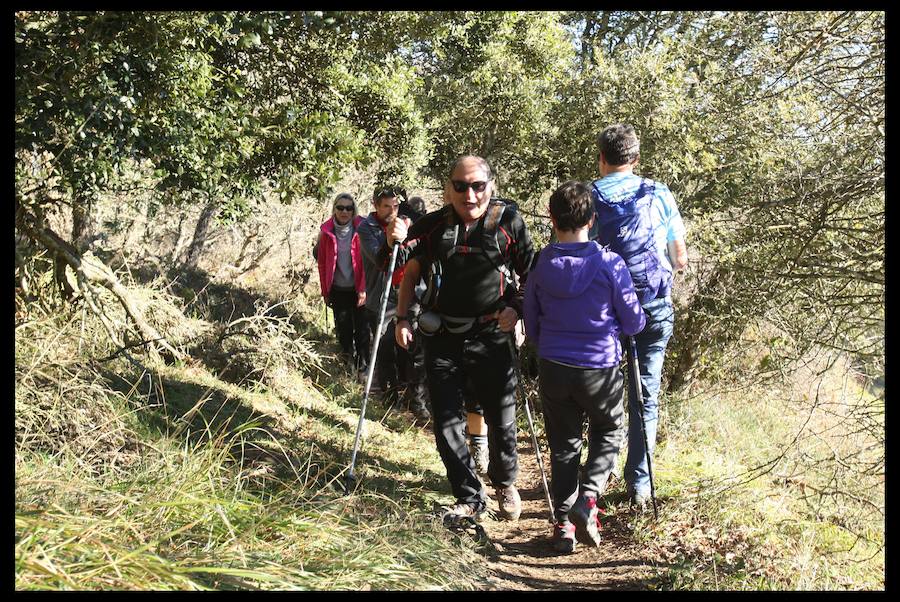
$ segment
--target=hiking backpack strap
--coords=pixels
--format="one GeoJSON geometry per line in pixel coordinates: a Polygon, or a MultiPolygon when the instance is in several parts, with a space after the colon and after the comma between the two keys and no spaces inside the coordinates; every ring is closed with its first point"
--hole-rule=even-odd
{"type": "Polygon", "coordinates": [[[499,245],[497,234],[500,222],[507,206],[506,202],[500,199],[492,199],[489,205],[483,226],[483,250],[493,265],[508,281],[512,282],[512,275],[499,245]]]}
{"type": "MultiPolygon", "coordinates": [[[[447,225],[438,244],[438,248],[429,270],[427,288],[422,300],[424,306],[429,307],[435,304],[440,287],[442,270],[441,261],[448,259],[458,253],[467,253],[478,252],[478,249],[461,243],[460,238],[461,230],[459,220],[455,219],[452,205],[445,206],[447,225]]],[[[501,275],[500,294],[502,294],[507,282],[513,282],[513,277],[498,243],[499,225],[508,203],[500,199],[491,199],[487,208],[482,225],[482,240],[481,249],[492,265],[501,275]]]]}
{"type": "MultiPolygon", "coordinates": [[[[508,278],[511,276],[499,244],[497,235],[501,219],[507,206],[506,201],[499,199],[492,199],[485,213],[482,229],[482,250],[496,269],[508,278]]],[[[439,257],[446,259],[457,253],[472,253],[474,248],[459,241],[460,229],[458,221],[452,228],[447,228],[442,236],[439,257]]]]}
{"type": "Polygon", "coordinates": [[[435,306],[442,281],[442,260],[453,255],[459,231],[459,225],[454,218],[452,205],[446,205],[441,209],[444,213],[442,219],[445,223],[445,227],[437,245],[436,252],[431,260],[424,277],[426,284],[426,289],[420,301],[424,308],[430,308],[435,306]]]}

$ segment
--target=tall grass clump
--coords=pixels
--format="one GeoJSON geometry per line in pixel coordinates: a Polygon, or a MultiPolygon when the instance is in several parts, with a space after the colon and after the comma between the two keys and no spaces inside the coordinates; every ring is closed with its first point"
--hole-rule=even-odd
{"type": "Polygon", "coordinates": [[[884,589],[883,400],[871,395],[840,370],[834,369],[818,375],[795,373],[793,382],[722,387],[668,399],[668,424],[654,464],[659,494],[664,501],[659,525],[645,518],[638,529],[669,564],[664,585],[672,589],[796,589],[811,590],[884,589]],[[862,415],[870,419],[860,429],[862,415]]]}
{"type": "Polygon", "coordinates": [[[347,498],[317,494],[296,485],[303,481],[268,479],[266,489],[253,489],[251,469],[240,469],[228,455],[235,443],[213,438],[198,447],[178,446],[176,441],[160,441],[124,479],[96,479],[65,462],[34,458],[16,476],[16,589],[272,589],[347,590],[376,589],[459,589],[468,587],[474,552],[453,541],[435,525],[411,518],[391,500],[378,495],[357,495],[347,498]]]}
{"type": "MultiPolygon", "coordinates": [[[[291,417],[304,428],[300,432],[282,424],[292,410],[275,392],[252,392],[219,380],[196,361],[161,366],[136,347],[125,358],[110,342],[97,318],[76,305],[52,307],[45,311],[28,302],[17,310],[15,369],[15,588],[22,590],[203,590],[248,589],[279,590],[471,590],[483,572],[473,542],[449,534],[425,512],[426,500],[409,488],[372,487],[344,496],[327,480],[352,433],[332,417],[347,413],[337,402],[321,395],[307,414],[291,417]],[[217,400],[211,411],[201,406],[205,399],[217,400]],[[268,406],[274,409],[264,415],[256,406],[268,406]]],[[[314,357],[315,349],[289,335],[286,320],[254,318],[235,332],[264,341],[271,365],[264,364],[262,374],[274,375],[274,366],[303,381],[299,363],[314,357]]],[[[367,439],[365,453],[372,462],[413,445],[400,433],[384,433],[367,439]]],[[[158,308],[152,319],[174,331],[179,321],[169,308],[158,308]]],[[[216,332],[201,324],[196,333],[216,332]]],[[[253,362],[262,359],[253,348],[253,362]]]]}

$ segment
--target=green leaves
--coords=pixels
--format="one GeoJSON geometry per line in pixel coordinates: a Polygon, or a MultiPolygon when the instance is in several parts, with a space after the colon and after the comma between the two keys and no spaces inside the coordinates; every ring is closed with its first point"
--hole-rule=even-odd
{"type": "Polygon", "coordinates": [[[554,101],[567,63],[573,57],[564,32],[553,13],[451,13],[440,15],[432,25],[435,37],[432,62],[425,68],[423,105],[428,118],[429,132],[434,149],[428,168],[429,175],[441,179],[446,177],[446,167],[455,156],[468,152],[482,154],[492,161],[502,183],[504,194],[527,197],[542,192],[547,185],[543,178],[549,159],[544,152],[557,123],[553,114],[554,101]]]}
{"type": "Polygon", "coordinates": [[[304,196],[321,197],[351,167],[372,168],[377,179],[415,186],[427,177],[444,179],[448,163],[460,153],[479,153],[493,162],[501,194],[516,199],[525,210],[543,215],[545,195],[565,180],[598,177],[596,136],[608,123],[633,122],[642,139],[639,173],[668,183],[690,228],[688,245],[697,262],[686,312],[683,357],[701,357],[705,349],[734,341],[746,324],[760,315],[775,315],[800,338],[800,311],[818,323],[819,340],[835,335],[826,308],[883,300],[884,194],[884,14],[875,12],[726,12],[602,11],[573,13],[512,11],[460,12],[112,12],[20,12],[15,14],[15,135],[18,189],[28,177],[61,193],[87,196],[117,187],[122,165],[139,160],[155,173],[154,184],[176,196],[197,190],[234,206],[226,214],[238,219],[266,181],[285,203],[304,196]],[[49,157],[44,167],[31,169],[36,157],[49,157]]]}
{"type": "Polygon", "coordinates": [[[251,32],[242,36],[239,42],[239,46],[243,48],[248,48],[254,46],[260,46],[262,42],[259,34],[255,32],[251,32]]]}

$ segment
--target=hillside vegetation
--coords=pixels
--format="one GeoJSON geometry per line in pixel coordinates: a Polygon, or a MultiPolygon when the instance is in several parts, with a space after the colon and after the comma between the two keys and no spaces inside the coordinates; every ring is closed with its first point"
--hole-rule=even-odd
{"type": "Polygon", "coordinates": [[[440,463],[427,432],[411,428],[384,408],[373,407],[361,456],[365,488],[347,497],[335,481],[348,462],[360,397],[359,389],[331,357],[335,347],[320,320],[321,315],[303,294],[279,300],[281,314],[263,294],[222,282],[182,290],[162,274],[132,285],[147,317],[179,347],[191,351],[186,360],[171,365],[115,354],[98,321],[77,304],[70,310],[46,311],[37,303],[22,310],[16,331],[16,587],[24,589],[468,589],[479,574],[471,541],[455,539],[429,516],[431,500],[445,493],[440,463]],[[193,290],[188,301],[171,291],[193,290]]]}
{"type": "MultiPolygon", "coordinates": [[[[548,241],[547,197],[562,181],[597,178],[595,136],[607,123],[633,122],[642,138],[640,174],[668,183],[685,218],[691,265],[675,282],[676,326],[664,368],[657,473],[660,519],[628,509],[621,482],[614,485],[604,508],[611,532],[636,543],[652,562],[653,576],[634,586],[646,589],[881,589],[885,588],[884,291],[884,13],[856,11],[756,12],[577,11],[399,12],[113,12],[20,11],[15,14],[15,581],[17,589],[491,589],[491,546],[445,530],[434,518],[435,507],[452,501],[430,429],[372,397],[359,461],[360,487],[348,496],[340,487],[352,445],[363,389],[338,361],[332,319],[321,302],[311,248],[336,192],[351,191],[365,213],[375,186],[399,184],[437,208],[447,165],[458,153],[473,152],[491,159],[501,196],[516,200],[538,246],[548,241]]],[[[546,456],[536,382],[524,367],[546,456]]]]}
{"type": "MultiPolygon", "coordinates": [[[[38,301],[20,306],[16,331],[16,588],[112,589],[470,589],[484,586],[483,550],[469,538],[449,534],[433,516],[434,506],[452,501],[430,431],[414,425],[410,416],[372,400],[360,459],[361,486],[352,496],[342,495],[340,478],[348,463],[362,390],[334,359],[337,348],[318,299],[315,274],[301,285],[288,274],[310,275],[311,259],[296,250],[312,248],[311,228],[298,226],[291,244],[298,260],[292,267],[280,233],[261,234],[259,242],[275,249],[260,266],[235,277],[226,258],[241,253],[245,242],[222,226],[198,270],[155,273],[152,262],[138,263],[141,254],[164,259],[177,227],[173,220],[160,219],[141,249],[119,248],[128,236],[110,231],[108,254],[154,324],[187,358],[171,365],[139,353],[119,353],[82,302],[60,307],[51,290],[38,290],[38,301]]],[[[848,479],[822,461],[878,462],[878,439],[865,431],[849,436],[847,418],[865,409],[879,417],[877,399],[864,392],[845,370],[831,369],[815,390],[805,390],[805,377],[779,387],[744,385],[728,391],[722,384],[692,395],[666,397],[656,472],[662,507],[661,520],[630,516],[620,504],[606,509],[612,520],[629,522],[633,537],[649,546],[658,559],[658,588],[751,588],[854,589],[883,587],[883,477],[848,479]]],[[[294,208],[267,204],[258,224],[288,222],[294,208]]],[[[252,235],[257,226],[250,222],[239,229],[252,235]]],[[[105,215],[116,212],[112,203],[103,205],[105,215]]]]}

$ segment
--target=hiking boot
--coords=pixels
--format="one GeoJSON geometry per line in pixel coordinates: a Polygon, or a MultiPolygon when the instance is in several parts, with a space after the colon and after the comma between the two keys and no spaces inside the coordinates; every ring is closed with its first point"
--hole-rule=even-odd
{"type": "Polygon", "coordinates": [[[487,441],[480,441],[472,440],[469,442],[470,452],[473,459],[476,473],[480,475],[486,475],[488,471],[489,459],[489,450],[487,441]]]}
{"type": "Polygon", "coordinates": [[[387,406],[392,407],[400,401],[400,395],[396,383],[390,383],[382,384],[381,393],[382,402],[387,406]]]}
{"type": "Polygon", "coordinates": [[[414,415],[417,420],[423,421],[427,421],[431,418],[431,414],[427,407],[425,403],[417,400],[412,402],[409,409],[414,415]]]}
{"type": "Polygon", "coordinates": [[[597,499],[595,495],[589,495],[581,494],[568,513],[570,519],[575,526],[575,535],[578,541],[586,545],[594,547],[599,547],[601,541],[599,511],[597,507],[597,499]]]}
{"type": "Polygon", "coordinates": [[[561,553],[570,553],[574,552],[576,545],[576,527],[569,521],[564,523],[556,523],[553,527],[553,533],[551,539],[552,546],[555,551],[561,553]]]}
{"type": "Polygon", "coordinates": [[[444,512],[442,516],[445,521],[451,521],[465,519],[469,518],[477,520],[483,512],[483,508],[479,509],[477,505],[465,502],[458,502],[451,506],[444,512]]]}
{"type": "Polygon", "coordinates": [[[504,488],[497,488],[496,493],[499,505],[500,513],[502,518],[512,521],[518,520],[521,513],[521,498],[514,484],[504,488]]]}
{"type": "Polygon", "coordinates": [[[630,505],[635,508],[636,512],[644,512],[647,508],[650,501],[650,495],[642,493],[635,492],[631,494],[629,501],[630,505]]]}

